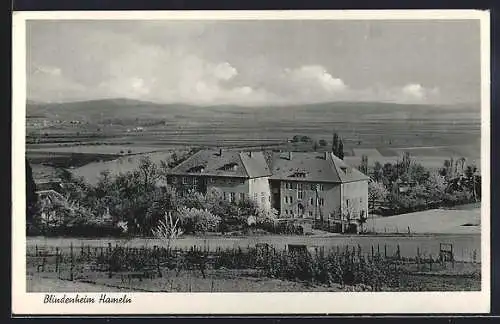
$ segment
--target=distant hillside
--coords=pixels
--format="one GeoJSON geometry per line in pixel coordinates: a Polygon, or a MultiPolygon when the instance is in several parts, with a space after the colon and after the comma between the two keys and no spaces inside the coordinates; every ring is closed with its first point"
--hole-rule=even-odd
{"type": "Polygon", "coordinates": [[[141,118],[174,120],[178,119],[211,120],[219,122],[245,118],[268,120],[283,120],[290,119],[297,120],[306,119],[322,121],[326,118],[340,119],[346,122],[350,122],[362,119],[366,120],[413,119],[436,119],[452,117],[462,119],[480,119],[478,105],[445,106],[385,103],[375,102],[335,102],[311,104],[249,107],[232,105],[198,106],[183,104],[165,104],[143,101],[117,98],[63,103],[43,103],[27,102],[27,116],[45,116],[50,119],[61,119],[70,120],[75,119],[96,122],[112,119],[130,119],[141,118]]]}

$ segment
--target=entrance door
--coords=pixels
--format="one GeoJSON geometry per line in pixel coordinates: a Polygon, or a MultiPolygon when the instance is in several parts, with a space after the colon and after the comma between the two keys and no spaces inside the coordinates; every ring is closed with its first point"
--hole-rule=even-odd
{"type": "Polygon", "coordinates": [[[304,207],[301,202],[300,204],[299,202],[298,207],[298,209],[299,217],[303,218],[304,217],[305,209],[304,211],[304,207]]]}

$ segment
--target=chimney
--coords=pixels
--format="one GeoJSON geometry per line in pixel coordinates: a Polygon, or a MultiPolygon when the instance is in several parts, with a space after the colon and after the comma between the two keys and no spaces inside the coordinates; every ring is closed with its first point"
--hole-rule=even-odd
{"type": "Polygon", "coordinates": [[[291,162],[292,158],[292,152],[289,152],[289,159],[291,162]]]}

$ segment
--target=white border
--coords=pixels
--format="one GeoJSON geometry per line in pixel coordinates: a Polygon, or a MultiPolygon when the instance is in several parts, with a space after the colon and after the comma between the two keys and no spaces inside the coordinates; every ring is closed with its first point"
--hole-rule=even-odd
{"type": "Polygon", "coordinates": [[[490,165],[490,24],[489,12],[473,10],[384,10],[375,11],[362,10],[358,11],[176,11],[158,11],[26,12],[13,12],[13,70],[12,159],[12,221],[12,312],[16,315],[49,314],[195,314],[286,314],[341,313],[345,314],[368,313],[378,314],[415,313],[486,313],[490,311],[490,190],[489,175],[490,165]],[[397,292],[365,293],[164,293],[127,293],[133,300],[133,304],[85,304],[43,304],[43,293],[26,293],[26,247],[24,206],[25,196],[25,128],[26,76],[26,20],[44,20],[165,20],[288,20],[292,19],[315,20],[426,20],[475,19],[480,20],[481,32],[482,129],[481,153],[482,191],[483,195],[481,216],[482,232],[481,252],[482,268],[482,290],[478,292],[415,292],[409,293],[397,292]]]}

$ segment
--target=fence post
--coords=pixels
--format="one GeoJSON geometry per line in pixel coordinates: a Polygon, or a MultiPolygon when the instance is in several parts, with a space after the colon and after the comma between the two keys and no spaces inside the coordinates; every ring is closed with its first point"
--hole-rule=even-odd
{"type": "Polygon", "coordinates": [[[74,277],[73,276],[74,260],[73,249],[73,244],[71,241],[70,246],[70,281],[73,281],[74,277]]]}
{"type": "Polygon", "coordinates": [[[83,257],[84,253],[84,245],[82,241],[81,246],[81,250],[80,257],[83,257]]]}
{"type": "Polygon", "coordinates": [[[388,245],[384,244],[384,258],[387,258],[387,246],[388,245]]]}
{"type": "Polygon", "coordinates": [[[417,247],[417,271],[420,271],[420,250],[418,246],[417,247]]]}
{"type": "Polygon", "coordinates": [[[371,249],[371,257],[373,261],[374,258],[374,247],[372,244],[371,249]]]}
{"type": "Polygon", "coordinates": [[[397,248],[397,259],[399,260],[401,257],[400,250],[400,246],[398,243],[397,248]]]}
{"type": "Polygon", "coordinates": [[[59,271],[59,249],[60,248],[56,247],[56,263],[55,270],[57,274],[59,271]]]}
{"type": "Polygon", "coordinates": [[[39,246],[35,245],[35,256],[38,257],[38,247],[39,246]]]}

